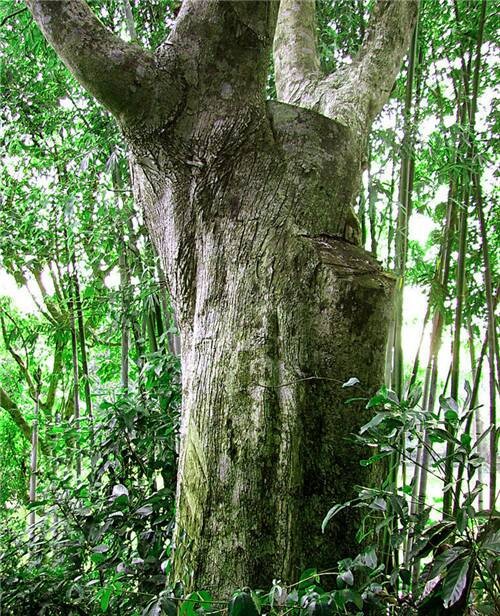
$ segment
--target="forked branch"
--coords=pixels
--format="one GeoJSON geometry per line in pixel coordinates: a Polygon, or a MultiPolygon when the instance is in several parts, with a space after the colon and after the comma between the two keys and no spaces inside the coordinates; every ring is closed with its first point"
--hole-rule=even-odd
{"type": "MultiPolygon", "coordinates": [[[[167,75],[163,79],[159,79],[159,71],[153,54],[134,44],[126,43],[108,31],[91,11],[84,0],[25,0],[34,19],[51,45],[80,83],[90,92],[120,120],[124,122],[135,120],[147,114],[156,98],[163,94],[158,91],[159,83],[165,83],[167,75]]],[[[171,96],[167,99],[176,102],[177,96],[171,96]]]]}
{"type": "Polygon", "coordinates": [[[327,116],[354,127],[365,134],[369,131],[371,124],[387,100],[409,45],[417,17],[419,0],[377,0],[361,50],[351,63],[328,75],[319,72],[315,39],[314,2],[310,0],[281,0],[281,4],[276,32],[274,52],[278,95],[283,101],[314,109],[327,116]]]}

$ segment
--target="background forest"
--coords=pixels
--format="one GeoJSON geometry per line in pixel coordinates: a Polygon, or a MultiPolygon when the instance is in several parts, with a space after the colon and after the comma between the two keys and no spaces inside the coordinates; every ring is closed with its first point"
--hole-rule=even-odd
{"type": "MultiPolygon", "coordinates": [[[[182,583],[167,586],[174,512],[180,385],[179,341],[164,276],[131,195],[127,151],[112,117],[78,85],[45,41],[23,3],[0,0],[2,146],[0,230],[0,614],[167,614],[224,611],[227,599],[201,591],[184,598],[182,583]]],[[[423,0],[413,43],[389,102],[377,122],[369,144],[363,188],[356,207],[364,246],[397,277],[395,308],[386,360],[386,383],[366,402],[376,413],[357,438],[374,449],[364,465],[386,458],[387,479],[378,489],[360,490],[352,506],[361,507],[370,521],[360,529],[360,554],[341,562],[334,572],[337,591],[325,593],[322,572],[307,570],[295,586],[276,580],[269,592],[237,593],[229,605],[230,614],[306,609],[310,613],[465,613],[472,602],[477,614],[499,610],[498,558],[500,541],[496,503],[496,410],[500,368],[495,318],[499,290],[498,253],[499,213],[494,173],[499,117],[494,95],[498,84],[498,4],[482,0],[423,0]]],[[[170,0],[89,0],[89,5],[110,30],[151,49],[163,40],[180,4],[170,0]]],[[[361,0],[317,2],[318,36],[322,62],[330,69],[354,54],[363,39],[371,3],[361,0]]],[[[352,374],[353,398],[366,395],[352,374]]],[[[333,504],[324,524],[345,504],[333,504]]],[[[272,70],[267,93],[275,98],[272,70]]]]}

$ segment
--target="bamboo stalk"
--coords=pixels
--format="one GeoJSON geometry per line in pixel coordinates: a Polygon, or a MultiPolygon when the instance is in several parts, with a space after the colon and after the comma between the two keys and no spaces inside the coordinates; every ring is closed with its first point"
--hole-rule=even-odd
{"type": "Polygon", "coordinates": [[[71,255],[72,263],[72,277],[74,294],[76,311],[76,316],[81,359],[82,377],[85,395],[86,413],[88,418],[92,419],[92,405],[90,385],[90,379],[87,356],[87,347],[84,322],[79,280],[76,261],[75,250],[73,250],[71,255]]]}
{"type": "MultiPolygon", "coordinates": [[[[30,465],[29,501],[32,506],[35,503],[36,499],[38,467],[38,449],[39,445],[38,440],[39,399],[39,383],[38,381],[34,409],[34,416],[32,424],[31,454],[30,465]]],[[[31,541],[34,541],[36,521],[36,513],[34,509],[31,509],[29,516],[28,526],[29,530],[28,533],[31,541]]]]}
{"type": "MultiPolygon", "coordinates": [[[[490,410],[489,417],[491,430],[490,435],[490,464],[489,487],[489,505],[492,510],[495,506],[496,500],[497,470],[496,402],[495,366],[499,369],[498,358],[498,351],[495,322],[495,303],[492,290],[492,279],[488,240],[486,226],[480,182],[477,174],[473,172],[473,184],[477,216],[479,220],[484,271],[484,279],[487,308],[487,325],[489,372],[489,406],[490,410]]],[[[483,19],[485,10],[483,5],[482,9],[483,19]]]]}
{"type": "Polygon", "coordinates": [[[402,338],[403,312],[403,298],[408,246],[408,229],[412,206],[412,197],[414,173],[414,129],[412,119],[413,96],[416,66],[418,59],[418,32],[419,26],[418,21],[413,34],[409,57],[404,108],[403,114],[404,118],[403,137],[401,149],[401,164],[396,232],[395,237],[395,272],[398,278],[395,291],[395,300],[393,375],[392,381],[394,389],[401,399],[403,393],[404,363],[403,357],[402,338]]]}
{"type": "MultiPolygon", "coordinates": [[[[65,231],[66,248],[67,256],[67,272],[69,285],[68,302],[69,327],[70,331],[72,356],[73,388],[73,415],[75,422],[75,426],[78,434],[80,427],[80,411],[79,388],[79,372],[78,349],[78,343],[76,329],[75,309],[74,290],[72,282],[72,276],[70,268],[71,258],[70,260],[67,231],[65,231]]],[[[81,473],[81,455],[78,441],[76,444],[76,474],[78,478],[81,473]]]]}
{"type": "MultiPolygon", "coordinates": [[[[460,345],[462,324],[465,283],[465,268],[467,249],[467,228],[468,210],[471,193],[471,179],[473,184],[475,175],[473,167],[475,158],[474,137],[475,120],[479,87],[479,81],[481,62],[481,51],[486,13],[486,2],[483,0],[478,18],[478,24],[475,49],[474,72],[471,91],[470,84],[472,57],[472,50],[469,51],[468,62],[465,62],[465,51],[462,46],[461,62],[462,66],[462,85],[464,94],[461,137],[467,139],[464,144],[466,164],[462,166],[462,183],[463,205],[460,215],[460,228],[459,251],[457,267],[455,326],[454,330],[451,375],[451,397],[457,402],[459,385],[460,345]]],[[[454,443],[450,440],[447,444],[446,453],[445,476],[445,486],[453,483],[453,465],[452,458],[454,450],[454,443]]],[[[443,517],[449,516],[452,512],[453,496],[453,490],[445,490],[443,505],[443,517]]],[[[447,422],[448,431],[453,432],[453,422],[447,422]]],[[[495,403],[493,394],[493,411],[491,419],[495,420],[495,403]]],[[[496,443],[494,439],[490,444],[494,451],[496,443]]],[[[455,1],[455,8],[458,16],[458,7],[455,1]]],[[[491,284],[489,298],[491,302],[491,284]]],[[[495,472],[492,480],[496,480],[495,472]]],[[[479,196],[475,194],[476,202],[479,196]]],[[[479,206],[478,211],[483,209],[479,206]]],[[[489,466],[495,467],[494,463],[489,466]]]]}
{"type": "Polygon", "coordinates": [[[128,321],[129,301],[129,295],[130,277],[128,271],[128,267],[126,255],[126,247],[124,242],[122,242],[119,258],[120,285],[121,299],[121,360],[120,364],[121,386],[122,390],[127,394],[129,387],[129,325],[128,321]]]}

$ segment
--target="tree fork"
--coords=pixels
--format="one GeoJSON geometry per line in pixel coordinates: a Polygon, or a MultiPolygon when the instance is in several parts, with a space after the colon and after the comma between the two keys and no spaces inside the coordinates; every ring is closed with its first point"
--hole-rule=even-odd
{"type": "MultiPolygon", "coordinates": [[[[352,552],[356,520],[351,516],[321,535],[321,520],[332,503],[349,497],[354,484],[370,480],[349,437],[367,418],[362,408],[346,408],[342,382],[357,375],[368,394],[382,382],[388,317],[392,299],[393,279],[382,272],[377,262],[358,246],[360,228],[351,208],[358,194],[367,136],[373,119],[387,99],[408,44],[415,21],[417,1],[378,0],[360,54],[336,75],[318,76],[307,85],[315,89],[283,96],[287,102],[314,108],[324,114],[283,103],[265,103],[265,86],[279,2],[184,0],[169,38],[154,54],[123,42],[105,31],[82,0],[59,2],[26,0],[44,34],[76,77],[116,115],[131,150],[133,187],[137,203],[144,208],[151,237],[160,256],[181,332],[183,401],[174,574],[191,577],[190,585],[225,593],[238,586],[267,584],[275,575],[296,579],[302,566],[332,565],[342,553],[352,552]],[[318,96],[326,105],[316,107],[318,96]]],[[[285,84],[292,54],[286,10],[282,11],[277,42],[277,82],[285,84]]]]}

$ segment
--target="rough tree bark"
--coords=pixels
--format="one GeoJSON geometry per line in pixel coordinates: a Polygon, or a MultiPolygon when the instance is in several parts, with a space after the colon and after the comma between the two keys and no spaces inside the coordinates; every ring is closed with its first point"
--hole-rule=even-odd
{"type": "Polygon", "coordinates": [[[81,83],[115,114],[132,151],[134,196],[145,211],[151,235],[166,274],[181,333],[183,394],[182,437],[179,473],[175,573],[192,579],[190,584],[223,592],[238,586],[267,584],[274,576],[295,579],[303,566],[331,566],[340,555],[354,551],[354,522],[346,517],[321,535],[320,524],[331,503],[348,498],[354,484],[365,481],[358,453],[347,439],[367,417],[360,408],[346,407],[342,382],[356,375],[368,391],[381,384],[393,281],[359,245],[359,228],[351,207],[358,193],[369,127],[388,96],[407,47],[415,20],[417,0],[378,0],[360,56],[335,75],[321,76],[314,46],[314,3],[282,1],[275,49],[277,89],[282,102],[267,102],[264,96],[269,60],[279,2],[185,0],[168,40],[153,54],[108,34],[81,0],[26,2],[50,43],[81,83]]]}

